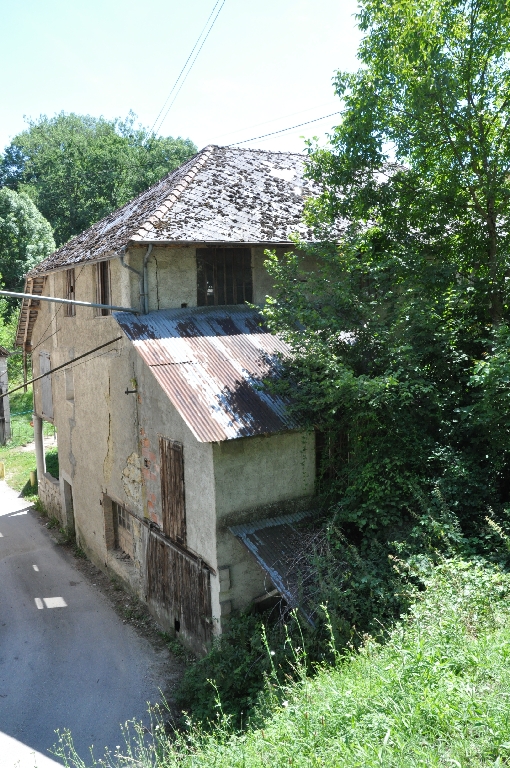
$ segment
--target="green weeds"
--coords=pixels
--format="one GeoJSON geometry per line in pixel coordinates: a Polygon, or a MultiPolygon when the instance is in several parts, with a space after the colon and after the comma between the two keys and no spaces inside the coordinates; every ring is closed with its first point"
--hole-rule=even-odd
{"type": "MultiPolygon", "coordinates": [[[[307,677],[307,661],[303,650],[294,646],[293,661],[298,682],[285,685],[270,671],[265,692],[259,701],[258,727],[249,724],[243,733],[236,730],[217,699],[215,723],[210,731],[188,721],[187,729],[166,734],[163,714],[155,712],[151,742],[138,724],[128,725],[128,745],[121,755],[113,755],[102,765],[158,768],[212,766],[219,768],[252,768],[294,766],[327,766],[342,768],[457,766],[475,768],[510,764],[510,577],[491,565],[450,559],[437,567],[427,581],[427,589],[382,645],[368,635],[359,650],[341,653],[332,646],[333,663],[318,665],[314,678],[307,677]]],[[[73,752],[71,734],[62,734],[57,752],[67,766],[85,766],[73,752]]]]}

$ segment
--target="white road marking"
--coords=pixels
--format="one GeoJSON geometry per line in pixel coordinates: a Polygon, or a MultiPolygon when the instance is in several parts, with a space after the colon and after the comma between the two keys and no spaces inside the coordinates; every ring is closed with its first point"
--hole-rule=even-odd
{"type": "Polygon", "coordinates": [[[34,598],[35,602],[36,605],[38,609],[43,609],[44,607],[42,600],[39,598],[34,598]]]}
{"type": "Polygon", "coordinates": [[[67,603],[65,601],[62,597],[49,597],[47,598],[43,598],[45,606],[48,608],[54,608],[67,607],[67,603]]]}
{"type": "Polygon", "coordinates": [[[38,566],[34,564],[32,565],[34,566],[32,566],[34,570],[34,571],[38,572],[39,570],[38,566]]]}
{"type": "Polygon", "coordinates": [[[0,531],[0,537],[3,537],[3,535],[0,531]]]}
{"type": "Polygon", "coordinates": [[[21,512],[16,512],[11,514],[10,516],[12,517],[17,516],[24,515],[28,514],[28,511],[19,511],[21,512]]]}

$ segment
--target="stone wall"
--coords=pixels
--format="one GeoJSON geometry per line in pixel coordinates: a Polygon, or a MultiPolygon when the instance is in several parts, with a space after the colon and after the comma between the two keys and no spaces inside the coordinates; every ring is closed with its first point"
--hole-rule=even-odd
{"type": "Polygon", "coordinates": [[[38,494],[41,502],[49,517],[56,517],[63,526],[64,524],[64,518],[62,506],[60,487],[60,482],[47,472],[40,478],[38,478],[38,494]]]}

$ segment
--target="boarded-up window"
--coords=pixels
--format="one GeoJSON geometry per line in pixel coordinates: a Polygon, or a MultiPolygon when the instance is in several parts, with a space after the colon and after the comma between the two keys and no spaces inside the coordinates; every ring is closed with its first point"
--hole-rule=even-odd
{"type": "Polygon", "coordinates": [[[204,644],[210,639],[212,631],[211,614],[210,575],[202,561],[185,552],[178,550],[176,546],[164,541],[152,531],[149,534],[147,562],[148,575],[147,592],[148,601],[152,602],[159,614],[178,631],[189,633],[204,644]]]}
{"type": "Polygon", "coordinates": [[[251,248],[202,248],[197,250],[197,306],[226,305],[242,304],[246,302],[252,302],[253,294],[251,259],[251,248]]]}
{"type": "MultiPolygon", "coordinates": [[[[96,266],[97,303],[104,304],[111,304],[110,262],[108,261],[98,262],[96,266]]],[[[110,314],[109,309],[101,309],[97,308],[97,314],[100,316],[105,316],[110,314]]]]}
{"type": "Polygon", "coordinates": [[[176,441],[159,437],[161,489],[163,530],[166,536],[184,546],[186,545],[185,490],[184,483],[184,468],[183,445],[176,441]]]}
{"type": "MultiPolygon", "coordinates": [[[[71,300],[75,300],[75,272],[74,267],[65,271],[65,298],[71,300]]],[[[66,317],[75,316],[76,312],[76,305],[64,305],[64,313],[66,317]]]]}
{"type": "MultiPolygon", "coordinates": [[[[40,380],[41,394],[41,401],[42,417],[52,420],[53,416],[52,385],[51,375],[47,375],[40,380]]],[[[41,376],[51,370],[51,363],[49,353],[42,351],[39,355],[39,367],[41,376]]]]}

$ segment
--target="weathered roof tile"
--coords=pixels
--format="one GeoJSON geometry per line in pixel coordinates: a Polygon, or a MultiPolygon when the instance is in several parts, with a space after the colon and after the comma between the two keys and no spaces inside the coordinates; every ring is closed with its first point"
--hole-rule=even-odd
{"type": "Polygon", "coordinates": [[[279,244],[289,243],[291,233],[297,233],[305,239],[312,239],[312,233],[301,220],[306,197],[317,193],[312,183],[304,178],[304,155],[225,147],[211,145],[124,206],[71,240],[38,265],[28,275],[32,277],[79,263],[109,258],[131,243],[250,243],[279,244]]]}

